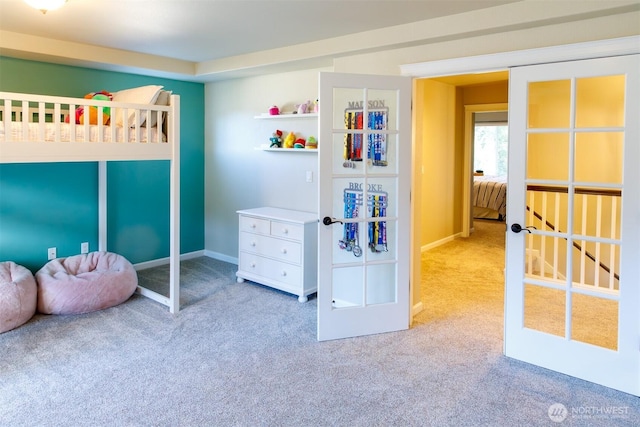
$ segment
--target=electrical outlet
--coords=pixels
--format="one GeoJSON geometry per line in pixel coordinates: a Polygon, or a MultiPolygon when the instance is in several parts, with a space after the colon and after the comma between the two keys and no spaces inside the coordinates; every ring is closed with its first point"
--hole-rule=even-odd
{"type": "Polygon", "coordinates": [[[53,248],[48,248],[48,260],[52,260],[57,258],[57,251],[56,247],[51,247],[53,248]]]}
{"type": "Polygon", "coordinates": [[[81,244],[81,254],[87,254],[89,251],[89,244],[88,242],[84,242],[82,243],[81,244]]]}

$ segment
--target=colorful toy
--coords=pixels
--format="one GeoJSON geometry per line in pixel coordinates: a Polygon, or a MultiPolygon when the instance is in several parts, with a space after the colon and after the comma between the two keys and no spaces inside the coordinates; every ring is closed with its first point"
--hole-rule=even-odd
{"type": "Polygon", "coordinates": [[[309,137],[306,142],[305,147],[307,149],[317,149],[318,145],[316,138],[313,136],[309,136],[309,137]]]}
{"type": "Polygon", "coordinates": [[[280,130],[276,130],[270,139],[271,145],[270,143],[270,148],[280,148],[282,145],[282,136],[283,132],[280,130]]]}
{"type": "Polygon", "coordinates": [[[304,103],[297,105],[297,114],[303,114],[307,113],[307,103],[304,103]]]}
{"type": "Polygon", "coordinates": [[[269,114],[272,115],[278,115],[280,114],[279,109],[277,106],[274,105],[269,108],[269,114]]]}
{"type": "Polygon", "coordinates": [[[289,133],[284,140],[283,144],[283,148],[293,148],[295,143],[296,138],[294,133],[293,132],[289,132],[289,133]]]}
{"type": "Polygon", "coordinates": [[[305,148],[305,144],[306,142],[304,138],[299,138],[295,140],[294,144],[294,148],[298,149],[302,149],[305,148]]]}
{"type": "MultiPolygon", "coordinates": [[[[112,94],[103,90],[104,91],[90,93],[84,96],[85,99],[90,99],[106,101],[110,101],[114,98],[112,94]]],[[[84,124],[85,118],[84,106],[81,106],[75,109],[75,124],[84,124]]],[[[98,107],[89,107],[89,123],[93,125],[98,124],[98,107]]],[[[103,125],[107,125],[110,120],[111,109],[107,107],[102,107],[102,121],[103,125]]],[[[69,117],[67,116],[64,121],[69,124],[69,117]]]]}

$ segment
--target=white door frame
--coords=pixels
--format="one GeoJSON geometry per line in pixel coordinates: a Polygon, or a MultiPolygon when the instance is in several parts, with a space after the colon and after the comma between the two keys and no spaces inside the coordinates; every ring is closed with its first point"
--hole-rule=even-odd
{"type": "Polygon", "coordinates": [[[539,48],[443,60],[400,65],[401,75],[419,78],[441,77],[451,75],[494,72],[516,66],[529,65],[557,62],[634,54],[640,53],[640,35],[627,37],[539,48]]]}

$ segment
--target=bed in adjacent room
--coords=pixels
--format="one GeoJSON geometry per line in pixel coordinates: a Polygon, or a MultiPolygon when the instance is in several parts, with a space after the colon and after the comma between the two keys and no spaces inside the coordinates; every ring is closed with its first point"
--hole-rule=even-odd
{"type": "Polygon", "coordinates": [[[472,196],[473,218],[490,219],[504,221],[506,216],[507,176],[481,176],[475,175],[472,196]]]}

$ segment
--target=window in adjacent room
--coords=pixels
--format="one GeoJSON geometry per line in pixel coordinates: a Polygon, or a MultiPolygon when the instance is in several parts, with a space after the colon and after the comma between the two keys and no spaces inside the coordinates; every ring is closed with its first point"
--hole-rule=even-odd
{"type": "Polygon", "coordinates": [[[503,176],[507,174],[508,154],[508,134],[507,111],[501,112],[483,112],[474,114],[474,171],[481,171],[484,176],[503,176]]]}

